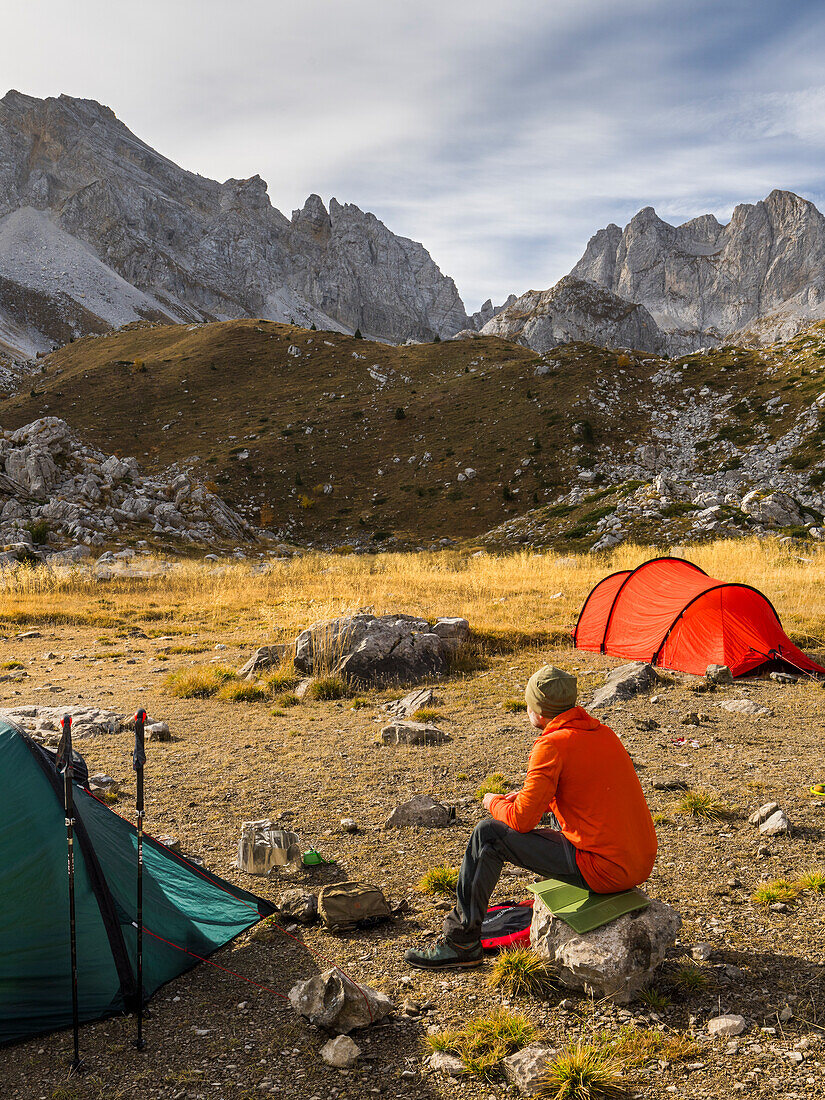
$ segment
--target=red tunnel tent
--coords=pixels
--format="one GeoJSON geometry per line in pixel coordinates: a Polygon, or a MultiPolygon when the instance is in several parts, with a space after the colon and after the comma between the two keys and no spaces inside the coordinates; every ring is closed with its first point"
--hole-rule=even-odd
{"type": "Polygon", "coordinates": [[[787,638],[773,605],[762,593],[747,585],[723,582],[710,577],[695,564],[676,558],[656,558],[637,567],[609,575],[596,585],[582,607],[574,635],[575,648],[641,661],[647,661],[664,668],[702,675],[709,664],[727,665],[734,676],[742,676],[767,663],[808,672],[825,674],[825,669],[811,660],[787,638]]]}

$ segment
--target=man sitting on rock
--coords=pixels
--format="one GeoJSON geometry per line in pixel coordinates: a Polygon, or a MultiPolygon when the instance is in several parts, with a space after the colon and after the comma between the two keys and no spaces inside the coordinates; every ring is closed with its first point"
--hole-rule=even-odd
{"type": "Polygon", "coordinates": [[[428,948],[407,950],[405,958],[410,965],[425,969],[449,969],[482,964],[481,925],[505,862],[600,893],[624,892],[648,879],[657,853],[657,839],[651,816],[631,759],[615,732],[577,706],[577,678],[554,666],[544,666],[530,678],[525,691],[529,721],[540,733],[533,745],[523,789],[506,795],[485,794],[482,805],[492,815],[476,827],[465,852],[458,881],[456,906],[444,921],[444,934],[428,948]],[[548,810],[554,814],[561,830],[535,828],[548,810]]]}

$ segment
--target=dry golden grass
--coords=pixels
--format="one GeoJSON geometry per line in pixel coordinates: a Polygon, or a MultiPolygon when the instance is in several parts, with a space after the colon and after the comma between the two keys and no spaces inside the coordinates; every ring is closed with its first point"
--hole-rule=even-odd
{"type": "MultiPolygon", "coordinates": [[[[222,634],[231,629],[274,640],[288,640],[309,623],[363,607],[379,613],[398,610],[425,616],[460,615],[467,618],[492,652],[503,647],[526,648],[562,639],[573,626],[582,604],[593,585],[608,572],[633,567],[662,551],[652,547],[624,546],[607,555],[583,555],[561,559],[557,555],[526,552],[475,557],[458,552],[367,555],[308,554],[298,559],[271,562],[266,572],[254,572],[250,562],[230,563],[216,567],[193,561],[180,562],[158,576],[97,581],[87,568],[59,571],[23,568],[0,578],[3,608],[0,620],[7,625],[72,624],[124,629],[137,625],[154,634],[182,635],[197,630],[222,634]],[[546,592],[563,591],[562,598],[547,602],[546,592]]],[[[690,547],[688,557],[711,575],[756,586],[772,600],[788,632],[808,648],[825,648],[825,548],[805,549],[805,559],[778,541],[753,538],[690,547]]],[[[148,558],[141,568],[152,567],[148,558]]]]}

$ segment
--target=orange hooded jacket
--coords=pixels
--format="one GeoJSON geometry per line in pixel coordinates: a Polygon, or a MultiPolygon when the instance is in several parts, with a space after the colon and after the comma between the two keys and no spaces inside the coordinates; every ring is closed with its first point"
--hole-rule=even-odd
{"type": "Polygon", "coordinates": [[[492,816],[521,833],[533,830],[548,809],[554,813],[566,838],[575,846],[578,869],[591,889],[600,893],[620,892],[644,882],[650,875],[657,852],[657,840],[652,818],[630,756],[613,730],[597,721],[581,707],[574,707],[552,719],[534,743],[523,788],[511,799],[498,795],[489,805],[492,816]]]}

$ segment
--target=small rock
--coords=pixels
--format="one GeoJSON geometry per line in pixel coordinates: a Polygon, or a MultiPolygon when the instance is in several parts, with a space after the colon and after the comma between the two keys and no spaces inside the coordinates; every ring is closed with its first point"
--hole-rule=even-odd
{"type": "Polygon", "coordinates": [[[460,1058],[456,1055],[443,1051],[436,1051],[429,1057],[429,1064],[434,1071],[450,1077],[458,1077],[465,1073],[465,1068],[460,1058]]]}
{"type": "Polygon", "coordinates": [[[430,688],[421,688],[411,692],[399,700],[387,704],[383,707],[389,714],[401,718],[407,717],[422,708],[432,706],[436,701],[434,691],[430,688]]]}
{"type": "Polygon", "coordinates": [[[296,1013],[309,1019],[315,1025],[341,1034],[376,1023],[388,1015],[395,1007],[390,999],[384,994],[363,983],[357,984],[336,968],[330,968],[313,978],[297,983],[289,992],[290,1003],[296,1013]]]}
{"type": "Polygon", "coordinates": [[[354,833],[358,831],[358,826],[355,820],[351,818],[342,818],[340,822],[341,830],[347,833],[354,833]]]}
{"type": "Polygon", "coordinates": [[[708,960],[714,951],[711,945],[707,943],[700,943],[695,945],[691,949],[691,956],[694,960],[703,962],[708,960]]]}
{"type": "Polygon", "coordinates": [[[672,791],[687,790],[689,786],[685,780],[679,777],[657,777],[652,780],[652,787],[657,790],[672,791]]]}
{"type": "Polygon", "coordinates": [[[769,674],[769,678],[773,681],[782,684],[796,684],[800,678],[784,672],[774,671],[769,674]]]}
{"type": "Polygon", "coordinates": [[[340,1034],[325,1043],[320,1052],[322,1058],[325,1063],[335,1068],[342,1069],[351,1067],[357,1060],[361,1054],[361,1050],[358,1046],[348,1035],[340,1034]]]}
{"type": "Polygon", "coordinates": [[[727,665],[711,664],[707,666],[705,677],[708,682],[717,685],[731,685],[735,682],[730,669],[727,665]]]}
{"type": "Polygon", "coordinates": [[[630,663],[618,667],[609,673],[603,685],[594,694],[588,706],[589,710],[607,707],[647,690],[655,684],[657,677],[652,665],[645,663],[630,663]]]}
{"type": "Polygon", "coordinates": [[[163,742],[170,742],[172,738],[168,723],[164,722],[156,722],[146,726],[145,731],[148,735],[150,741],[163,742]]]}
{"type": "Polygon", "coordinates": [[[699,714],[695,712],[688,712],[681,721],[683,725],[699,726],[701,724],[699,714]]]}
{"type": "Polygon", "coordinates": [[[780,808],[778,802],[769,802],[758,808],[748,819],[749,823],[755,826],[760,825],[776,812],[780,808]]]}
{"type": "Polygon", "coordinates": [[[278,909],[281,914],[306,925],[312,924],[318,917],[317,896],[313,893],[297,887],[283,892],[278,899],[278,909]]]}
{"type": "Polygon", "coordinates": [[[747,1026],[745,1018],[740,1015],[732,1014],[728,1014],[713,1018],[708,1021],[707,1028],[710,1035],[715,1036],[739,1036],[744,1032],[747,1026]]]}
{"type": "Polygon", "coordinates": [[[556,1053],[556,1049],[540,1043],[532,1043],[504,1059],[502,1064],[507,1081],[523,1094],[534,1096],[539,1090],[542,1080],[546,1073],[548,1060],[556,1053]]]}
{"type": "Polygon", "coordinates": [[[775,812],[759,826],[759,830],[762,835],[769,836],[787,835],[790,831],[790,823],[788,818],[784,811],[780,809],[775,812]]]}
{"type": "Polygon", "coordinates": [[[399,828],[407,826],[415,826],[431,828],[438,828],[446,826],[455,821],[455,809],[446,806],[436,801],[428,795],[419,794],[397,807],[391,814],[385,824],[384,828],[399,828]]]}
{"type": "Polygon", "coordinates": [[[238,677],[244,677],[254,672],[280,664],[287,648],[285,645],[276,645],[272,646],[260,646],[253,655],[238,671],[238,677]]]}
{"type": "Polygon", "coordinates": [[[720,708],[730,712],[755,717],[770,717],[774,715],[774,711],[770,708],[764,706],[749,699],[732,699],[723,701],[719,705],[720,708]]]}

